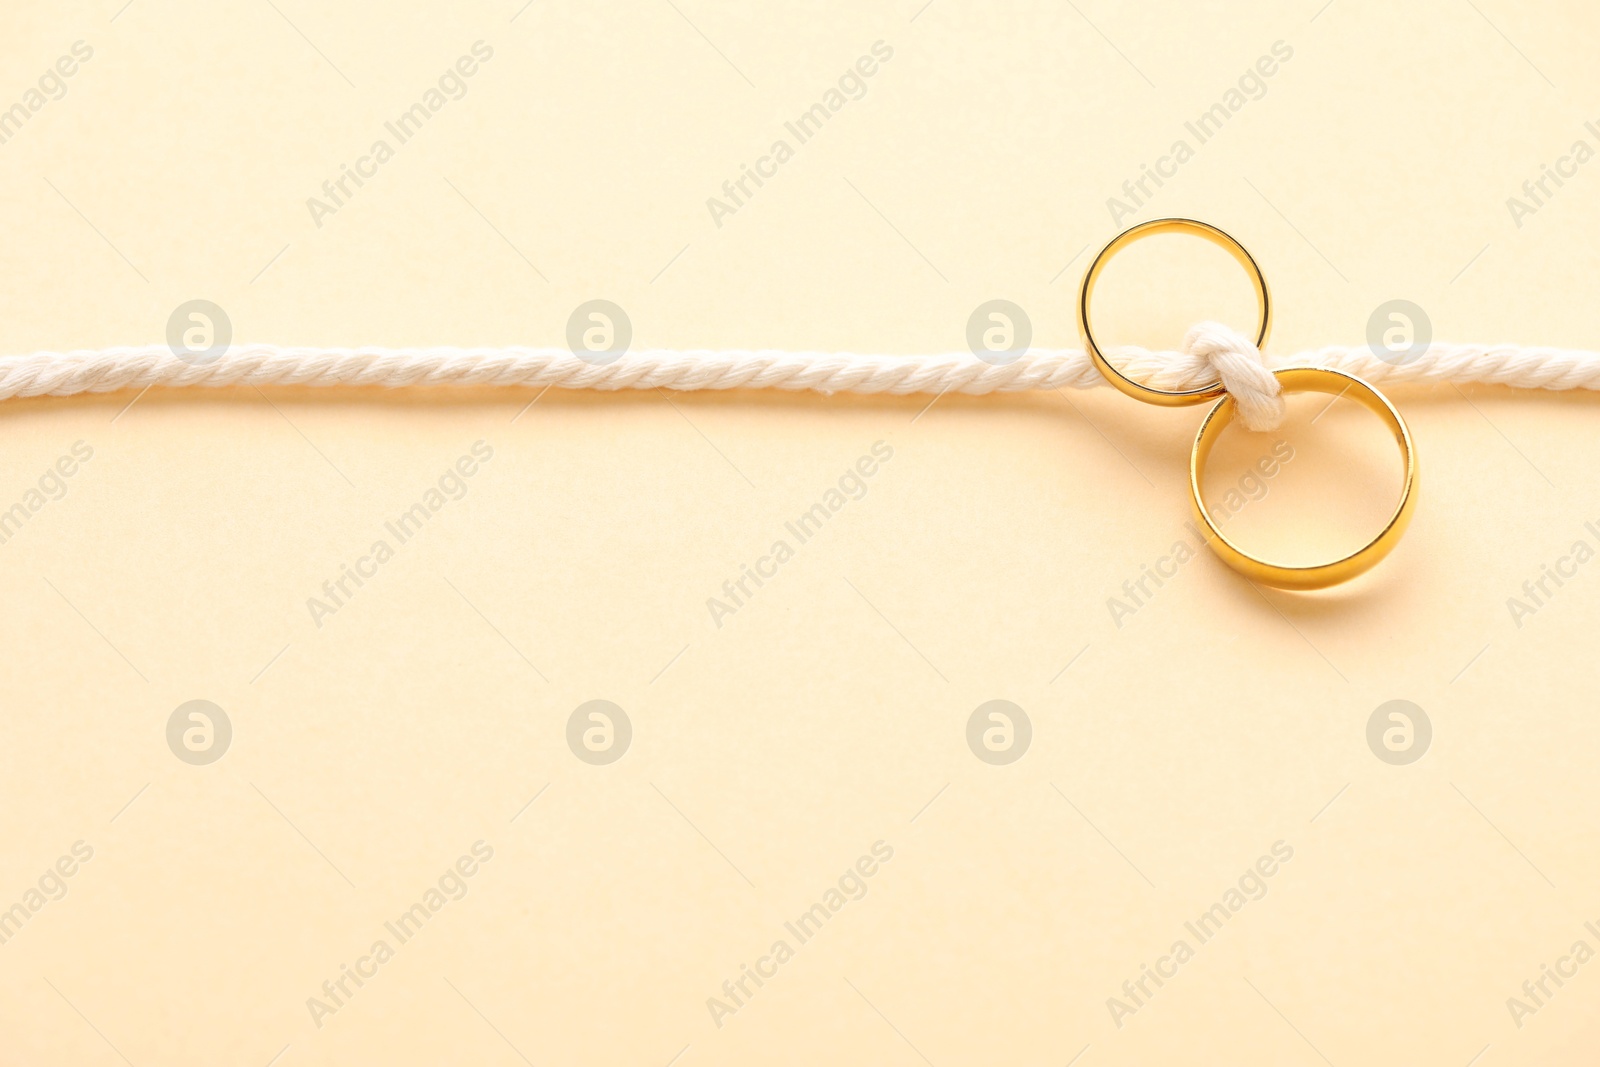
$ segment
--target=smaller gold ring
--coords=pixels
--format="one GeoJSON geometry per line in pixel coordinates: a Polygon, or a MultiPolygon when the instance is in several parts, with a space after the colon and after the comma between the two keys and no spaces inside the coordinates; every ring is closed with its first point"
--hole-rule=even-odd
{"type": "Polygon", "coordinates": [[[1141,238],[1164,233],[1183,233],[1203,238],[1228,251],[1250,276],[1256,292],[1259,311],[1259,325],[1255,344],[1259,348],[1266,344],[1271,324],[1271,305],[1268,287],[1260,267],[1241,243],[1219,228],[1203,222],[1181,218],[1165,218],[1145,222],[1132,227],[1113,238],[1100,252],[1086,272],[1080,291],[1079,310],[1080,330],[1088,355],[1110,384],[1126,395],[1159,406],[1183,406],[1201,403],[1225,393],[1221,381],[1193,389],[1178,391],[1156,389],[1132,380],[1109,362],[1094,339],[1090,318],[1090,301],[1095,284],[1103,268],[1116,253],[1141,238]]]}
{"type": "Polygon", "coordinates": [[[1350,397],[1381,417],[1401,449],[1405,470],[1401,499],[1392,515],[1376,537],[1349,555],[1322,565],[1292,566],[1272,563],[1247,553],[1222,534],[1203,501],[1201,481],[1213,447],[1238,410],[1232,395],[1225,395],[1207,414],[1198,432],[1191,456],[1190,477],[1193,504],[1198,517],[1210,533],[1210,547],[1231,567],[1253,581],[1279,588],[1305,590],[1325,588],[1352,579],[1373,567],[1395,547],[1410,521],[1416,502],[1417,459],[1408,426],[1393,405],[1374,387],[1353,375],[1327,368],[1281,368],[1273,372],[1285,392],[1312,391],[1350,397]]]}

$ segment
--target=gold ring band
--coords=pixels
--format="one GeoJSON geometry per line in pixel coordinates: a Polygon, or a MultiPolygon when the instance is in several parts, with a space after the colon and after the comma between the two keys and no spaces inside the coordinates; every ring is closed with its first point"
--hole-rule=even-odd
{"type": "Polygon", "coordinates": [[[1204,238],[1229,252],[1248,273],[1256,290],[1260,322],[1255,343],[1258,348],[1265,345],[1271,327],[1271,306],[1268,288],[1260,267],[1241,243],[1217,227],[1191,219],[1165,218],[1141,223],[1119,234],[1101,250],[1087,271],[1080,290],[1079,311],[1080,330],[1088,355],[1110,384],[1126,395],[1145,402],[1165,406],[1184,406],[1200,403],[1224,394],[1224,386],[1220,381],[1190,390],[1174,391],[1156,389],[1131,380],[1108,361],[1094,338],[1091,325],[1090,304],[1093,289],[1103,268],[1116,253],[1141,238],[1164,233],[1183,233],[1204,238]]]}
{"type": "Polygon", "coordinates": [[[1372,568],[1395,547],[1410,521],[1416,503],[1417,458],[1408,426],[1393,405],[1366,381],[1344,372],[1326,368],[1282,368],[1273,372],[1286,393],[1310,391],[1349,396],[1382,418],[1401,448],[1405,471],[1401,498],[1393,514],[1378,535],[1356,551],[1332,562],[1308,566],[1291,566],[1272,563],[1249,554],[1224,536],[1206,507],[1202,494],[1202,477],[1214,445],[1236,414],[1236,402],[1226,394],[1207,414],[1198,431],[1190,460],[1190,481],[1195,512],[1210,534],[1210,547],[1231,567],[1253,581],[1280,588],[1300,590],[1321,589],[1353,578],[1372,568]]]}

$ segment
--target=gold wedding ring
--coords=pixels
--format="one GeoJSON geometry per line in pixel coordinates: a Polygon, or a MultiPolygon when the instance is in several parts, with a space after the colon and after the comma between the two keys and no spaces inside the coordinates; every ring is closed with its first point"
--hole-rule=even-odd
{"type": "Polygon", "coordinates": [[[1079,313],[1080,331],[1090,358],[1110,384],[1126,395],[1145,402],[1165,406],[1188,406],[1221,396],[1225,390],[1221,381],[1190,390],[1174,391],[1156,389],[1130,379],[1109,362],[1094,337],[1091,324],[1091,297],[1100,273],[1115,254],[1140,239],[1162,233],[1182,233],[1200,237],[1224,249],[1246,270],[1255,289],[1259,311],[1259,325],[1255,342],[1258,349],[1265,345],[1271,328],[1271,303],[1268,287],[1260,267],[1242,244],[1225,232],[1207,223],[1181,218],[1164,218],[1141,223],[1121,233],[1105,246],[1089,267],[1080,290],[1079,313]]]}
{"type": "Polygon", "coordinates": [[[1273,371],[1285,392],[1319,392],[1352,398],[1381,418],[1399,446],[1404,464],[1404,480],[1399,504],[1378,535],[1352,553],[1329,563],[1299,566],[1272,563],[1247,553],[1224,535],[1207,508],[1202,493],[1202,478],[1212,449],[1238,410],[1232,397],[1225,395],[1207,414],[1197,434],[1190,461],[1190,481],[1194,510],[1210,535],[1208,544],[1227,564],[1251,580],[1279,588],[1305,590],[1325,588],[1352,579],[1376,565],[1395,547],[1409,523],[1416,504],[1417,459],[1408,427],[1394,406],[1375,388],[1358,377],[1330,368],[1300,367],[1273,371]]]}
{"type": "Polygon", "coordinates": [[[1237,414],[1237,405],[1220,381],[1191,390],[1174,391],[1152,388],[1127,377],[1109,363],[1093,337],[1089,304],[1096,279],[1110,258],[1136,240],[1153,234],[1177,232],[1201,237],[1225,249],[1246,269],[1256,289],[1260,318],[1256,347],[1265,345],[1271,322],[1270,298],[1264,275],[1253,257],[1238,241],[1215,226],[1189,219],[1169,218],[1142,223],[1116,236],[1096,257],[1086,274],[1080,291],[1079,322],[1088,355],[1110,384],[1126,395],[1161,406],[1183,406],[1221,397],[1202,420],[1190,458],[1190,486],[1194,511],[1209,533],[1208,544],[1224,562],[1251,581],[1280,588],[1311,591],[1344,582],[1371,569],[1394,549],[1409,523],[1416,504],[1417,459],[1409,429],[1398,411],[1376,388],[1356,376],[1330,368],[1306,367],[1282,368],[1273,372],[1284,392],[1319,392],[1352,398],[1382,419],[1400,448],[1405,470],[1400,502],[1378,535],[1356,550],[1332,562],[1310,565],[1278,564],[1253,555],[1225,537],[1204,503],[1202,484],[1206,464],[1218,439],[1237,414]]]}

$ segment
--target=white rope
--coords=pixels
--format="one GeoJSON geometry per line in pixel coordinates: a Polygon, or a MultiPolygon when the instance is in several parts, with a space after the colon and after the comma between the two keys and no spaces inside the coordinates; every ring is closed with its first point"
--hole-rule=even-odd
{"type": "MultiPolygon", "coordinates": [[[[967,353],[918,356],[754,350],[640,350],[599,366],[557,348],[326,348],[241,344],[209,362],[193,364],[156,345],[0,357],[0,398],[71,395],[155,386],[372,385],[381,386],[478,385],[610,390],[664,388],[678,391],[747,388],[898,394],[959,392],[964,394],[1093,387],[1105,382],[1083,352],[1033,349],[1000,366],[967,353]]],[[[1341,369],[1375,382],[1474,382],[1543,389],[1600,389],[1600,353],[1542,347],[1434,343],[1414,360],[1396,365],[1377,358],[1367,347],[1329,347],[1292,356],[1264,358],[1248,340],[1224,325],[1203,323],[1191,330],[1182,353],[1121,349],[1113,357],[1130,377],[1160,389],[1188,389],[1221,379],[1240,406],[1241,417],[1250,428],[1270,429],[1283,415],[1276,380],[1262,368],[1308,364],[1341,369]]]]}

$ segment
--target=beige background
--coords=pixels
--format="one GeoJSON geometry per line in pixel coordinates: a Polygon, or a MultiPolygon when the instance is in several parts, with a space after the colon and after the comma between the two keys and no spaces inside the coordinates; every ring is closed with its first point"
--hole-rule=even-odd
{"type": "MultiPolygon", "coordinates": [[[[1119,628],[1106,602],[1185,533],[1184,460],[1200,410],[1158,411],[1109,393],[939,400],[757,395],[549,395],[271,390],[6,402],[0,409],[0,506],[10,506],[80,439],[94,450],[67,488],[1,547],[0,908],[16,903],[79,840],[94,854],[0,951],[0,1061],[22,1063],[922,1063],[1579,1064],[1595,1058],[1600,963],[1587,965],[1519,1029],[1505,1003],[1600,920],[1593,567],[1517,627],[1506,603],[1600,519],[1592,398],[1451,387],[1395,391],[1422,450],[1425,495],[1408,539],[1377,573],[1314,597],[1257,590],[1201,555],[1119,628]],[[495,449],[468,487],[319,630],[305,602],[480,439],[495,449]],[[878,440],[895,449],[868,487],[720,629],[705,605],[878,440]],[[313,1023],[311,998],[480,839],[494,858],[335,1015],[313,1023]],[[705,1005],[880,839],[894,858],[723,1027],[705,1005]],[[1279,840],[1295,857],[1121,1029],[1106,1005],[1279,840]],[[589,767],[566,747],[567,716],[595,697],[625,708],[635,736],[621,761],[589,767]],[[166,747],[168,715],[192,698],[224,707],[235,736],[218,763],[190,767],[166,747]],[[992,698],[1024,707],[1035,737],[1018,763],[986,766],[966,746],[967,717],[992,698]],[[1364,738],[1374,708],[1414,700],[1433,722],[1432,750],[1409,767],[1380,762],[1364,738]]],[[[700,0],[360,4],[108,2],[9,4],[0,19],[0,105],[10,106],[81,39],[95,54],[0,150],[0,352],[159,342],[174,307],[204,297],[229,311],[237,339],[316,344],[560,344],[573,308],[601,296],[628,309],[638,346],[961,351],[971,310],[997,296],[1026,308],[1040,346],[1075,345],[1072,304],[1088,255],[1115,231],[1106,202],[1280,40],[1294,57],[1135,217],[1192,214],[1236,232],[1263,261],[1280,304],[1272,351],[1363,341],[1372,309],[1395,297],[1420,303],[1439,337],[1600,347],[1592,315],[1600,165],[1585,167],[1519,228],[1505,202],[1600,119],[1595,11],[1580,2],[1012,3],[718,4],[700,0]],[[480,39],[494,57],[339,213],[314,226],[305,202],[480,39]],[[881,39],[894,57],[745,207],[715,226],[705,203],[881,39]]],[[[1370,424],[1296,405],[1295,458],[1240,521],[1303,552],[1369,527],[1390,501],[1392,459],[1370,424]]],[[[1249,319],[1244,280],[1178,239],[1131,254],[1105,288],[1107,327],[1125,341],[1171,345],[1200,314],[1249,319]]]]}

